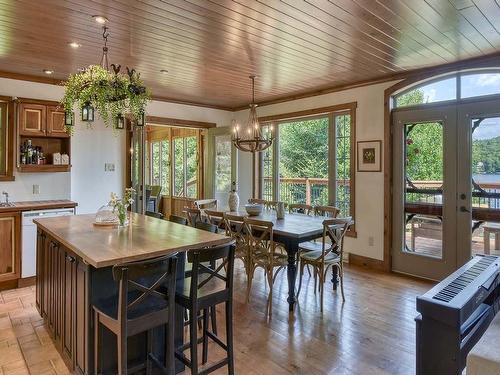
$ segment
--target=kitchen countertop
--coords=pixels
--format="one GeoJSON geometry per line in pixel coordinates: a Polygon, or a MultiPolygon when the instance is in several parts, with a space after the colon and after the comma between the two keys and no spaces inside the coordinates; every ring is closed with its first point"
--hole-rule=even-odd
{"type": "Polygon", "coordinates": [[[12,202],[13,205],[8,207],[0,207],[0,213],[9,212],[16,212],[37,210],[75,207],[79,204],[70,200],[41,200],[39,201],[26,201],[12,202]]]}
{"type": "Polygon", "coordinates": [[[164,255],[173,255],[178,252],[186,251],[191,249],[222,244],[230,242],[232,238],[219,234],[215,234],[184,225],[133,213],[131,213],[131,221],[128,227],[123,228],[94,226],[95,214],[81,215],[36,219],[34,221],[38,228],[47,233],[57,241],[95,268],[105,267],[125,262],[147,259],[164,255]]]}

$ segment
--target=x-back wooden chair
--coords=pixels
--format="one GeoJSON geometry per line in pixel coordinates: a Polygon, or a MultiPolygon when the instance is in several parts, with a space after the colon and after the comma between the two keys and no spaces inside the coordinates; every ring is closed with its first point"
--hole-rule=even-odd
{"type": "Polygon", "coordinates": [[[198,221],[202,221],[201,215],[201,211],[199,208],[195,208],[185,207],[184,210],[186,214],[187,219],[190,226],[195,227],[195,226],[198,221]]]}
{"type": "Polygon", "coordinates": [[[235,253],[235,259],[239,259],[243,262],[247,276],[248,278],[250,256],[249,255],[248,236],[245,227],[244,220],[244,216],[235,215],[224,213],[224,219],[226,231],[226,235],[234,239],[236,248],[235,253]]]}
{"type": "Polygon", "coordinates": [[[339,210],[337,207],[331,206],[323,206],[319,205],[314,207],[314,212],[316,216],[329,217],[335,218],[339,214],[339,210]]]}
{"type": "Polygon", "coordinates": [[[225,231],[225,227],[224,212],[220,211],[210,210],[206,210],[204,211],[209,223],[210,223],[217,226],[218,227],[218,231],[221,232],[225,231]]]}
{"type": "Polygon", "coordinates": [[[249,249],[249,265],[247,291],[247,303],[249,300],[253,277],[256,269],[260,267],[264,270],[269,287],[269,291],[267,307],[268,316],[272,316],[272,307],[273,285],[279,271],[286,268],[287,264],[287,255],[285,250],[282,245],[274,241],[273,223],[269,221],[258,220],[245,217],[244,221],[247,233],[249,249]]]}
{"type": "Polygon", "coordinates": [[[351,217],[341,218],[327,219],[323,221],[323,234],[321,246],[321,250],[317,251],[312,251],[301,253],[299,257],[300,266],[299,285],[297,293],[297,298],[300,293],[304,268],[307,264],[314,268],[315,277],[319,277],[319,283],[321,303],[321,311],[323,311],[323,305],[324,283],[329,268],[337,267],[340,281],[342,300],[345,301],[343,285],[343,267],[342,263],[344,238],[346,233],[353,222],[351,217]]]}
{"type": "Polygon", "coordinates": [[[299,213],[303,214],[310,215],[313,209],[314,208],[310,205],[306,204],[289,204],[289,212],[292,213],[299,213]]]}

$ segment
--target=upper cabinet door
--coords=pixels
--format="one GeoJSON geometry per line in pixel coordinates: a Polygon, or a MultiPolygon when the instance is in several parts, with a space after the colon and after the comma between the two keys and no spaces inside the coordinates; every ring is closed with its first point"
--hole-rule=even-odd
{"type": "Polygon", "coordinates": [[[45,136],[46,132],[46,107],[45,105],[26,103],[21,103],[19,106],[19,134],[27,136],[45,136]]]}
{"type": "Polygon", "coordinates": [[[47,106],[47,124],[46,135],[52,137],[70,137],[66,131],[65,124],[65,112],[56,106],[47,106]]]}

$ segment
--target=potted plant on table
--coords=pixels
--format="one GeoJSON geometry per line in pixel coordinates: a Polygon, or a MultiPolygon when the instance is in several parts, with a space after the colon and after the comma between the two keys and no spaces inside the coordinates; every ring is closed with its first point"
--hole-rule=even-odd
{"type": "Polygon", "coordinates": [[[132,188],[126,188],[123,197],[119,198],[116,193],[111,193],[111,199],[109,205],[112,207],[118,218],[119,224],[120,227],[124,227],[128,226],[129,222],[128,217],[128,207],[134,203],[133,195],[136,191],[132,188]]]}

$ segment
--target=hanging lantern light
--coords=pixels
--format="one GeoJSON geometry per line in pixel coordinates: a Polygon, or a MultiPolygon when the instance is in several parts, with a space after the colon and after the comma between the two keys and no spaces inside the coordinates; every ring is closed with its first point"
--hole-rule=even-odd
{"type": "Polygon", "coordinates": [[[70,127],[74,125],[74,121],[73,123],[74,117],[74,113],[72,112],[65,112],[65,122],[64,122],[66,127],[70,127]]]}
{"type": "Polygon", "coordinates": [[[254,153],[263,151],[272,145],[273,139],[273,133],[272,130],[269,137],[264,136],[258,119],[256,108],[257,108],[257,104],[255,104],[255,76],[253,75],[249,77],[252,81],[252,102],[250,105],[250,110],[249,117],[245,126],[241,130],[237,122],[233,126],[233,135],[232,140],[235,147],[242,151],[254,153]]]}
{"type": "Polygon", "coordinates": [[[124,117],[121,113],[117,115],[115,119],[115,128],[121,130],[125,128],[125,119],[124,117]]]}
{"type": "Polygon", "coordinates": [[[94,107],[91,106],[90,102],[86,102],[81,111],[81,117],[82,121],[87,122],[93,122],[94,120],[94,107]]]}
{"type": "Polygon", "coordinates": [[[144,111],[142,111],[139,117],[136,121],[136,125],[140,127],[143,127],[145,124],[145,115],[144,111]]]}

